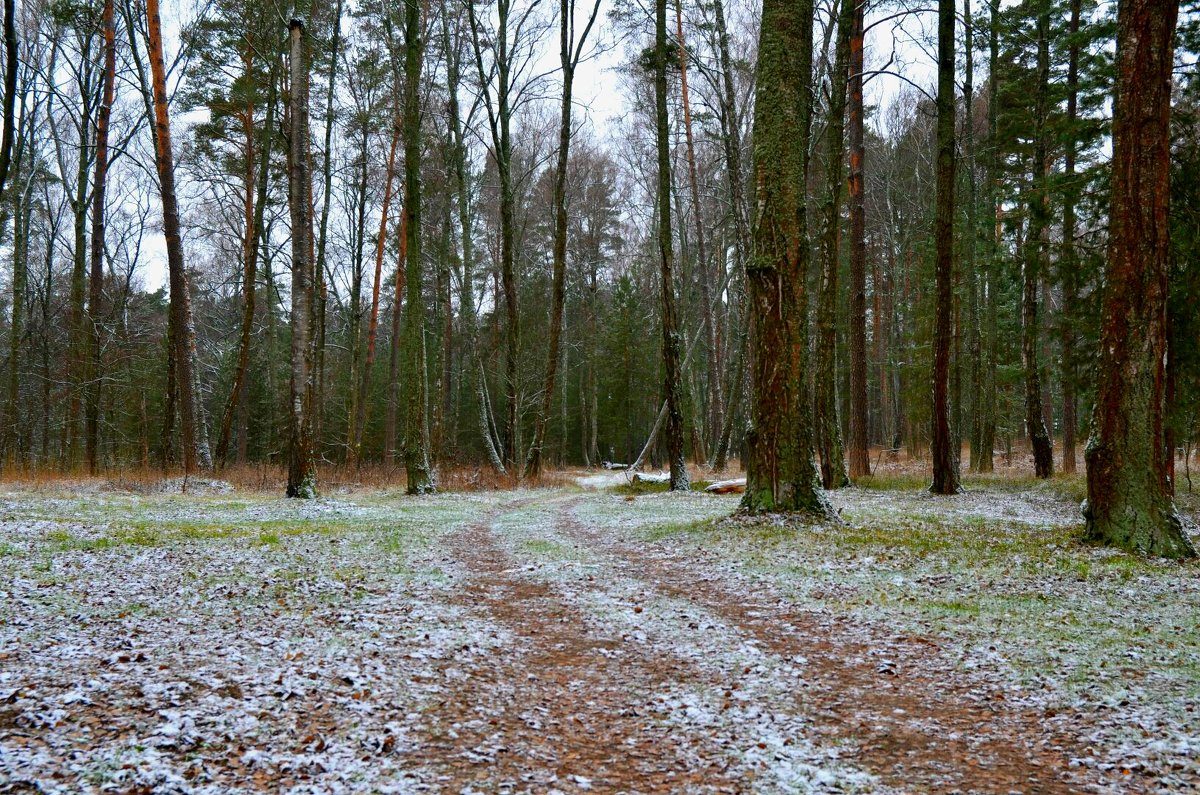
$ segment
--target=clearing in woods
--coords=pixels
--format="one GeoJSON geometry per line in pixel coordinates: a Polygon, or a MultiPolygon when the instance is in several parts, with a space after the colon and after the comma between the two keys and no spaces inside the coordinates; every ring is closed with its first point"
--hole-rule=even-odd
{"type": "Polygon", "coordinates": [[[1067,484],[992,483],[955,498],[932,497],[903,480],[832,493],[841,526],[752,525],[729,519],[738,497],[641,493],[592,477],[574,487],[410,498],[391,492],[354,492],[310,503],[244,494],[132,494],[96,483],[54,488],[7,487],[0,500],[0,792],[698,792],[1175,792],[1199,786],[1200,577],[1196,566],[1163,565],[1077,545],[1078,505],[1067,484]]]}

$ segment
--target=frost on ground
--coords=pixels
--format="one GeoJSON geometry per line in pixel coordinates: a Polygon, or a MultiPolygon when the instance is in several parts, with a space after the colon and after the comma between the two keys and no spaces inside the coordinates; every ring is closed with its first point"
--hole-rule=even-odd
{"type": "Polygon", "coordinates": [[[832,495],[843,524],[815,527],[726,521],[738,500],[699,494],[618,495],[590,489],[413,498],[381,492],[302,503],[224,492],[7,491],[0,494],[0,791],[89,792],[530,792],[1172,792],[1200,786],[1198,690],[1200,579],[1195,568],[1144,562],[1076,545],[1077,507],[1050,493],[979,491],[948,499],[911,492],[848,490],[832,495]]]}

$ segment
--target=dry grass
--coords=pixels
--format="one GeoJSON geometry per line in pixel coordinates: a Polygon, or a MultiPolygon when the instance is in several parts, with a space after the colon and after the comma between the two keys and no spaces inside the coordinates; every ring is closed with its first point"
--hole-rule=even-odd
{"type": "MultiPolygon", "coordinates": [[[[0,482],[12,489],[34,491],[109,491],[147,493],[170,489],[172,482],[181,482],[184,476],[182,468],[141,467],[106,470],[93,477],[83,469],[8,467],[0,475],[0,482]]],[[[548,471],[536,480],[519,480],[510,473],[497,473],[488,466],[452,466],[438,469],[438,490],[454,493],[505,490],[520,486],[559,487],[571,485],[582,470],[548,471]]],[[[358,467],[326,463],[318,466],[318,485],[323,493],[341,493],[405,489],[407,481],[404,466],[369,462],[358,467]]],[[[272,464],[229,465],[213,473],[193,473],[188,477],[189,484],[215,480],[227,482],[237,492],[257,494],[282,493],[287,477],[286,467],[272,464]]]]}

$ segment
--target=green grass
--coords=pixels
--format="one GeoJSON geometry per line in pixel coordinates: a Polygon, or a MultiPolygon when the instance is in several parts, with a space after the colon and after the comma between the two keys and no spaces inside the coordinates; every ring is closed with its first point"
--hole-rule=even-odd
{"type": "MultiPolygon", "coordinates": [[[[1086,478],[1080,473],[1068,475],[1058,473],[1048,480],[1040,479],[1030,476],[1014,476],[1007,474],[981,474],[963,473],[961,480],[962,486],[969,491],[987,491],[1013,493],[1039,492],[1047,493],[1066,501],[1078,503],[1086,497],[1086,478]]],[[[905,472],[877,474],[856,479],[855,486],[880,491],[896,491],[917,492],[927,490],[930,484],[929,475],[905,472]]]]}
{"type": "MultiPolygon", "coordinates": [[[[647,482],[643,481],[637,482],[627,481],[627,482],[608,487],[606,491],[611,494],[622,496],[637,496],[649,494],[667,493],[669,489],[669,482],[647,482]]],[[[689,485],[691,491],[702,492],[714,481],[704,480],[692,480],[689,485]]]]}

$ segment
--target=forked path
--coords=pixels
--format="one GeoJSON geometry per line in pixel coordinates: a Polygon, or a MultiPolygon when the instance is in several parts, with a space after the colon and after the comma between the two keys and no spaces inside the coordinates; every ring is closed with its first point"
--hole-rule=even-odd
{"type": "MultiPolygon", "coordinates": [[[[458,564],[460,605],[513,633],[507,650],[458,673],[454,699],[438,706],[432,749],[445,778],[466,791],[743,792],[891,792],[1068,793],[1109,790],[1071,765],[1073,739],[1056,734],[1040,714],[1012,705],[1004,693],[958,669],[932,641],[797,608],[766,584],[750,583],[729,568],[634,537],[576,511],[581,498],[558,494],[514,504],[451,537],[449,551],[458,564]]],[[[1121,791],[1138,791],[1135,781],[1121,791]]]]}

